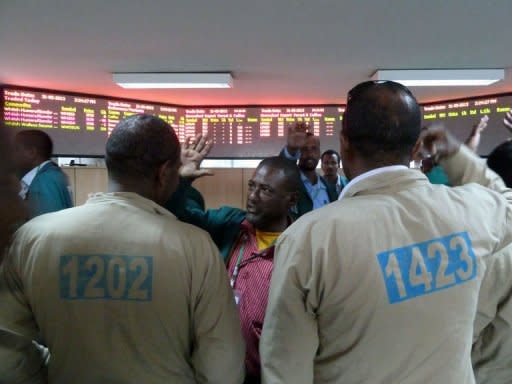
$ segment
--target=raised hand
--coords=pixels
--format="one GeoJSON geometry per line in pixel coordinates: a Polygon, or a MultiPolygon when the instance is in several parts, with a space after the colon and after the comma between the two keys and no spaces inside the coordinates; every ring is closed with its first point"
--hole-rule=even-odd
{"type": "Polygon", "coordinates": [[[508,111],[510,112],[507,112],[503,121],[503,123],[506,129],[508,129],[511,134],[512,132],[512,111],[508,111]]]}
{"type": "Polygon", "coordinates": [[[199,134],[194,138],[187,137],[181,147],[181,159],[182,165],[180,169],[180,176],[187,178],[193,178],[193,179],[214,174],[209,170],[200,168],[201,163],[210,151],[213,145],[212,141],[206,136],[199,134]]]}
{"type": "Polygon", "coordinates": [[[470,135],[467,139],[465,143],[467,146],[475,152],[477,151],[481,138],[481,132],[487,127],[489,118],[487,115],[484,115],[477,124],[474,125],[470,135]]]}
{"type": "Polygon", "coordinates": [[[434,163],[436,163],[440,160],[455,154],[458,150],[460,148],[461,142],[442,125],[440,124],[436,124],[423,128],[421,132],[418,140],[413,150],[413,156],[417,158],[427,158],[431,157],[434,163]]]}
{"type": "Polygon", "coordinates": [[[310,132],[310,128],[307,124],[303,123],[298,123],[288,128],[287,145],[287,149],[290,154],[294,154],[298,150],[305,144],[307,132],[310,132]]]}

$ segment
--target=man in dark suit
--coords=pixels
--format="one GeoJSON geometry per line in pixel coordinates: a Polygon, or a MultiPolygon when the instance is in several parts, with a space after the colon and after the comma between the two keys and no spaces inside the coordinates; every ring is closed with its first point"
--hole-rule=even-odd
{"type": "Polygon", "coordinates": [[[279,155],[294,161],[298,161],[298,166],[301,174],[302,186],[297,205],[292,211],[293,216],[297,218],[310,211],[321,207],[337,199],[338,195],[336,188],[315,172],[320,159],[320,143],[319,138],[314,135],[305,123],[299,123],[293,126],[288,129],[287,144],[279,155]]]}

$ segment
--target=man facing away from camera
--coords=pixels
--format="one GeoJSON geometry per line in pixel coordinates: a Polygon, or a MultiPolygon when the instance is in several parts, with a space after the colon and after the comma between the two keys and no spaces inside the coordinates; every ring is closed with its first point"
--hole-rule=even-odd
{"type": "Polygon", "coordinates": [[[471,361],[473,326],[479,298],[496,303],[507,298],[498,296],[512,289],[510,277],[500,272],[504,267],[511,271],[512,259],[510,252],[501,252],[512,240],[512,191],[506,188],[502,180],[468,149],[439,127],[427,129],[419,141],[437,158],[458,187],[432,185],[423,173],[407,168],[420,133],[421,111],[414,97],[406,87],[390,81],[361,83],[349,92],[340,137],[340,152],[345,172],[350,181],[340,196],[339,201],[299,219],[282,234],[276,245],[276,256],[260,348],[264,383],[450,383],[471,384],[475,382],[471,361]],[[480,291],[481,283],[490,279],[503,289],[480,291]]]}
{"type": "MultiPolygon", "coordinates": [[[[110,135],[106,145],[106,161],[109,178],[109,192],[95,194],[82,206],[37,217],[26,224],[18,231],[0,272],[0,327],[47,346],[51,354],[48,369],[48,380],[53,383],[170,383],[242,383],[244,375],[243,363],[244,347],[233,297],[225,270],[215,245],[206,232],[179,221],[162,206],[176,189],[180,164],[180,146],[174,130],[160,118],[148,115],[134,115],[120,122],[110,135]]],[[[0,378],[9,377],[12,382],[34,382],[45,377],[40,360],[24,367],[3,365],[24,351],[0,344],[0,378]]]]}

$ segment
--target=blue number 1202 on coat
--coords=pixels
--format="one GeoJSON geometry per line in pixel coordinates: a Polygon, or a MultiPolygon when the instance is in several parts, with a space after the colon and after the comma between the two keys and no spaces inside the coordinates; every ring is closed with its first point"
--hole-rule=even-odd
{"type": "Polygon", "coordinates": [[[391,304],[411,299],[418,296],[427,295],[437,291],[459,285],[475,278],[477,274],[477,265],[470,238],[467,232],[460,232],[427,241],[385,251],[376,255],[381,269],[389,300],[391,304]]]}
{"type": "Polygon", "coordinates": [[[152,297],[153,273],[153,258],[149,256],[94,255],[63,255],[60,259],[60,298],[65,299],[96,299],[150,301],[152,297]]]}

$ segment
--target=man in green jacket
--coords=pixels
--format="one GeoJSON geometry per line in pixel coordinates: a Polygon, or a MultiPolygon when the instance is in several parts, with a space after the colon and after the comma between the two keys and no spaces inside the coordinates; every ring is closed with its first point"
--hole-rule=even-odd
{"type": "Polygon", "coordinates": [[[340,155],[337,151],[330,149],[323,152],[321,156],[321,166],[323,173],[323,179],[329,184],[335,187],[337,195],[339,195],[346,184],[348,184],[348,179],[338,173],[341,163],[340,155]]]}
{"type": "Polygon", "coordinates": [[[16,144],[15,146],[18,170],[21,176],[21,188],[20,195],[28,204],[30,218],[46,213],[58,211],[62,209],[69,208],[73,206],[68,179],[58,165],[51,161],[53,148],[53,144],[49,136],[45,132],[38,130],[26,130],[18,132],[15,139],[16,144]]]}
{"type": "Polygon", "coordinates": [[[182,162],[180,187],[172,199],[165,206],[182,220],[200,227],[208,232],[218,247],[227,267],[231,285],[240,312],[241,326],[246,345],[246,384],[260,383],[259,341],[263,324],[273,263],[274,244],[277,238],[292,222],[288,214],[290,208],[295,206],[301,185],[300,175],[295,164],[281,157],[266,158],[258,166],[248,184],[247,206],[245,211],[237,208],[224,206],[218,209],[202,209],[195,198],[187,193],[190,182],[187,178],[187,161],[182,154],[182,162]]]}

